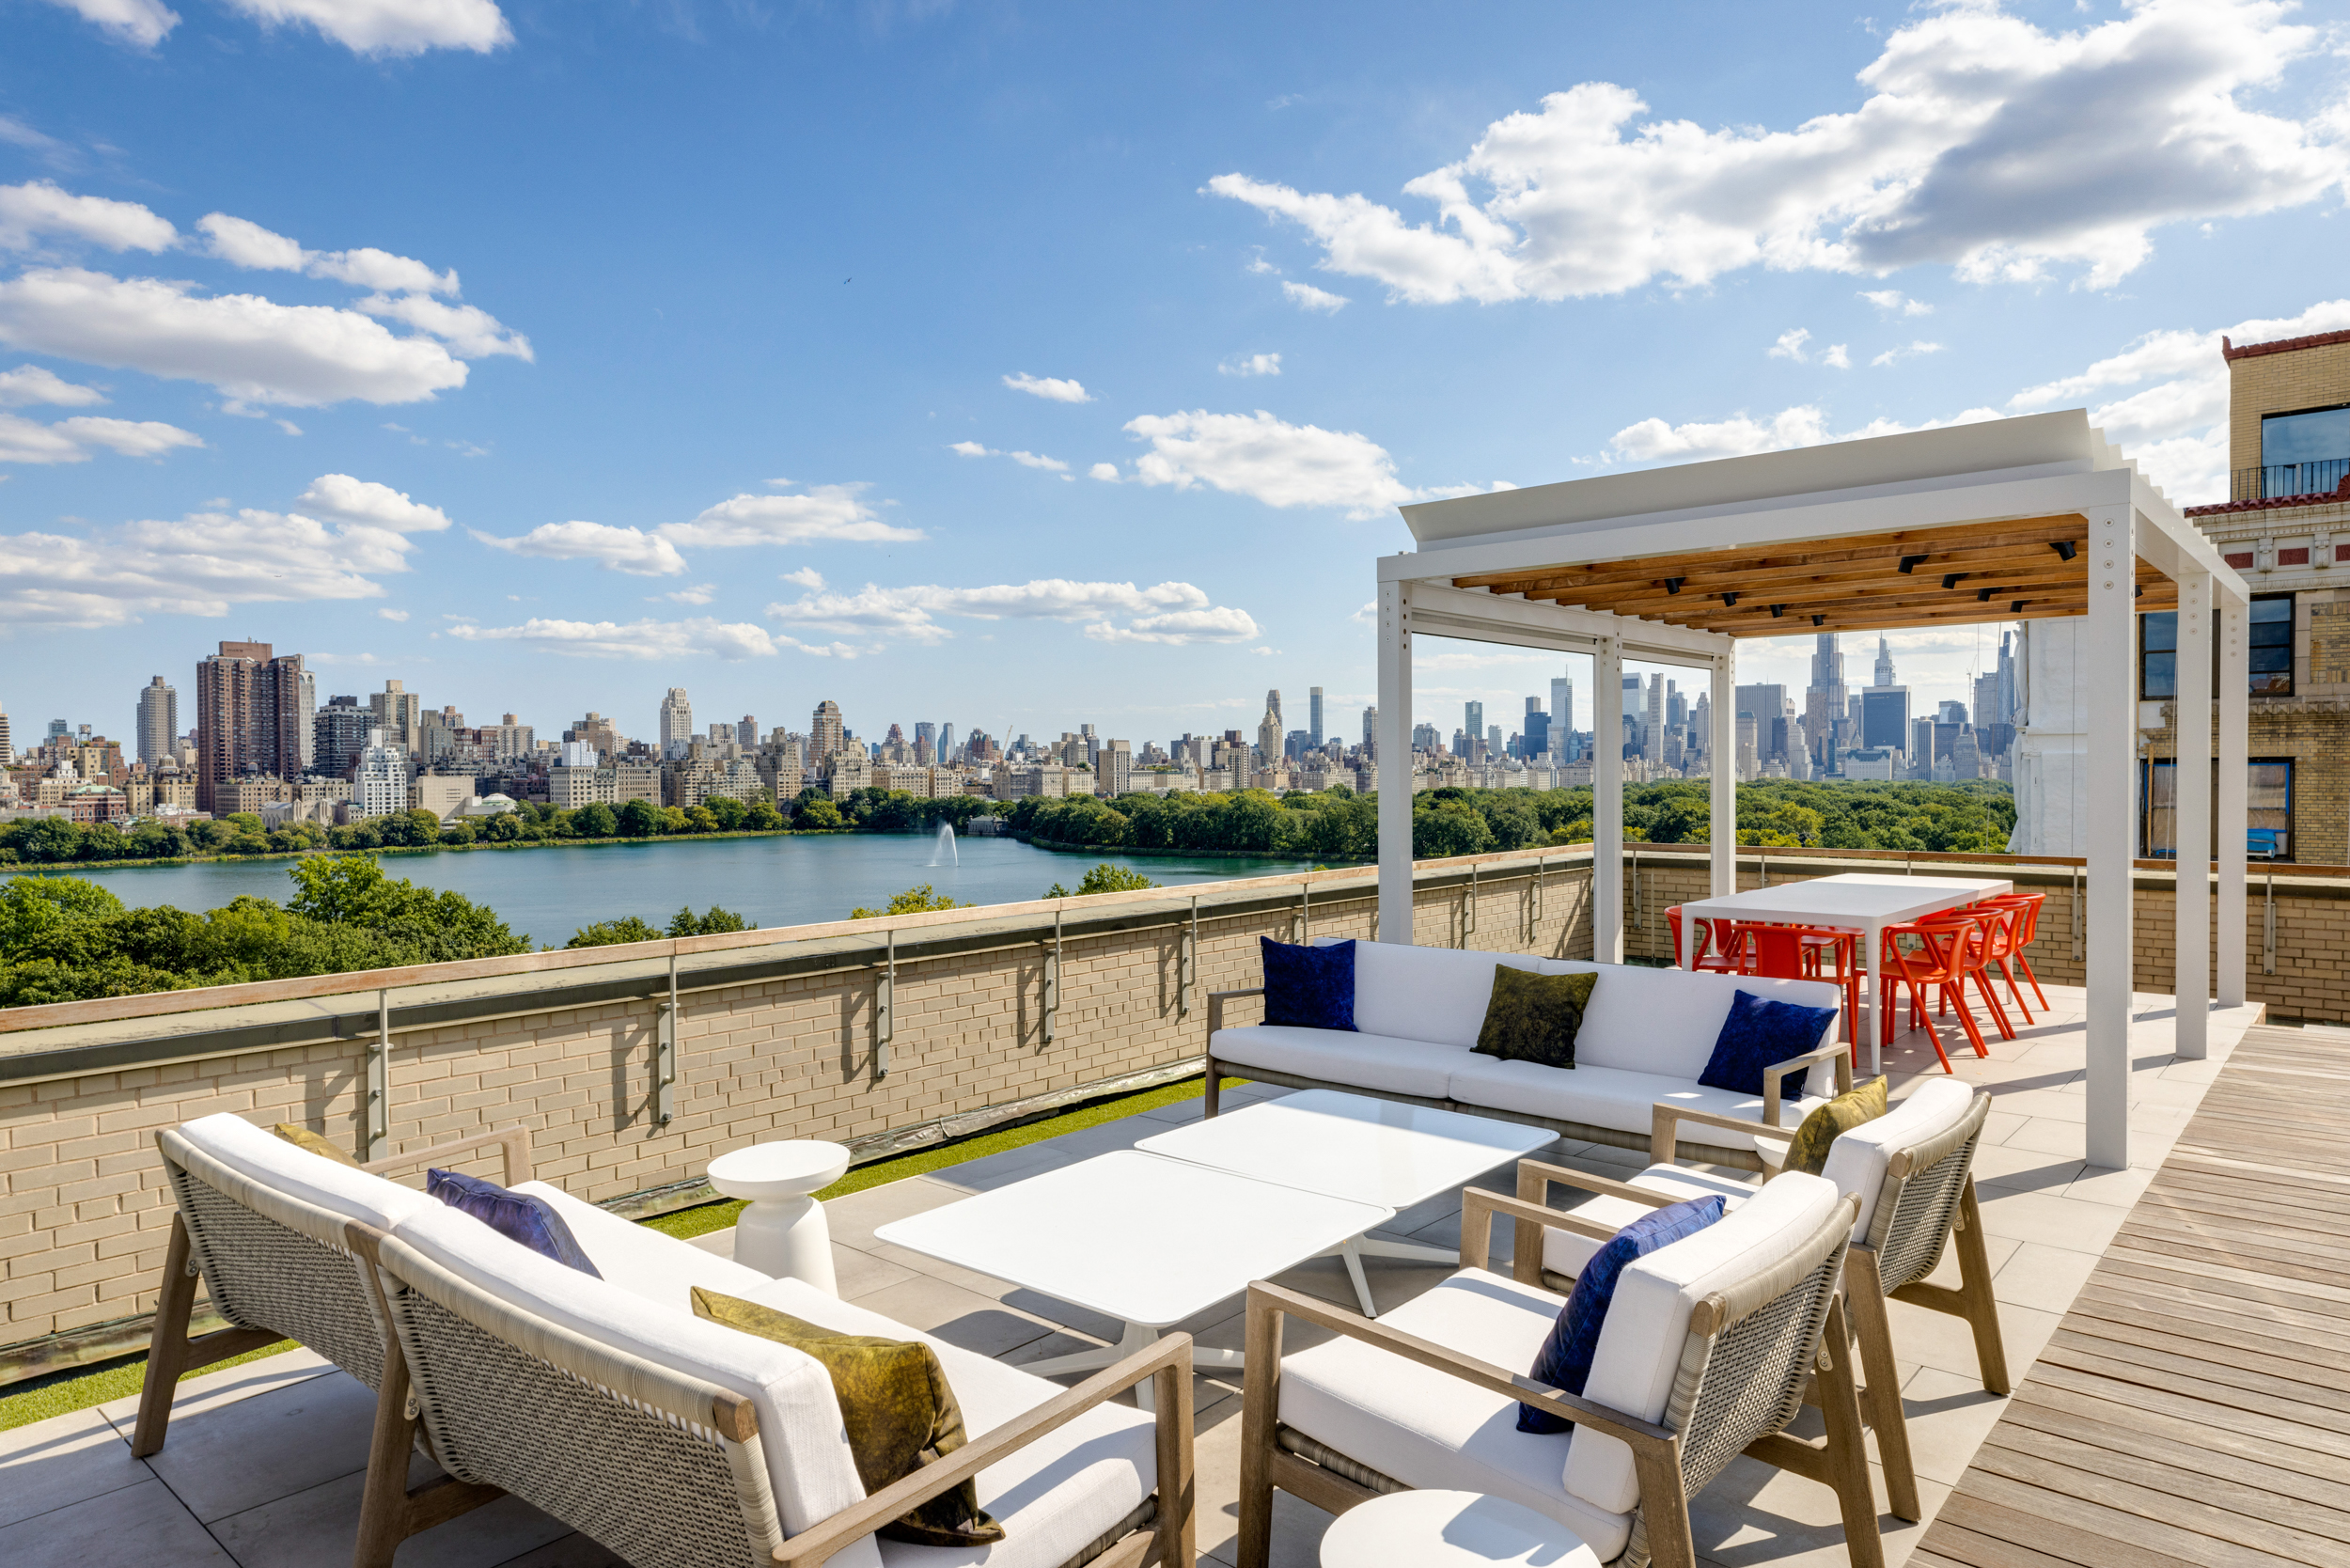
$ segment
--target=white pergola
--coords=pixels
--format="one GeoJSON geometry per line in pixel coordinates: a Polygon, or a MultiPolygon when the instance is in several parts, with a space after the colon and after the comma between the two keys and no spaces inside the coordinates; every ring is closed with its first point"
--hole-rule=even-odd
{"type": "MultiPolygon", "coordinates": [[[[2213,546],[2078,409],[1425,503],[1401,509],[1419,548],[1378,561],[1380,930],[1384,941],[1412,941],[1412,641],[1418,634],[1592,656],[1594,736],[1603,755],[1622,731],[1622,667],[1626,659],[1705,669],[1711,682],[1711,894],[1735,892],[1735,649],[1738,638],[1922,628],[2024,619],[2087,617],[2082,672],[2091,714],[2084,768],[2091,801],[2087,835],[2087,1159],[2105,1168],[2126,1166],[2138,744],[2138,612],[2177,608],[2177,1056],[2205,1057],[2211,988],[2210,878],[2189,870],[2211,864],[2212,627],[2218,636],[2217,1002],[2238,1006],[2245,996],[2248,587],[2213,546]]],[[[1623,954],[1622,772],[1595,756],[1593,828],[1596,957],[1618,963],[1623,954]]]]}

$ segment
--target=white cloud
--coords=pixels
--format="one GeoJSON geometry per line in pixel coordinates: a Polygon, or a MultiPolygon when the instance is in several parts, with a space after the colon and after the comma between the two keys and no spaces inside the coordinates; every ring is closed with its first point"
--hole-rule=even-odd
{"type": "Polygon", "coordinates": [[[1898,290],[1862,290],[1858,296],[1888,315],[1895,314],[1905,317],[1912,317],[1933,314],[1935,306],[1930,304],[1908,297],[1898,290]]]}
{"type": "Polygon", "coordinates": [[[1186,489],[1201,484],[1254,498],[1275,507],[1321,506],[1343,508],[1352,518],[1369,518],[1395,506],[1434,496],[1474,493],[1476,486],[1416,490],[1397,479],[1391,456],[1381,447],[1361,434],[1289,424],[1260,409],[1252,416],[1195,411],[1134,418],[1123,429],[1149,441],[1152,448],[1135,461],[1136,478],[1140,483],[1186,489]]]}
{"type": "Polygon", "coordinates": [[[369,247],[336,252],[316,252],[306,249],[296,241],[245,219],[215,212],[199,220],[196,227],[206,235],[211,255],[245,269],[296,272],[379,291],[458,294],[461,286],[454,269],[439,274],[421,261],[369,247]]]}
{"type": "Polygon", "coordinates": [[[657,532],[650,533],[634,526],[618,526],[577,520],[541,525],[521,536],[505,538],[477,532],[473,536],[484,543],[513,554],[540,558],[588,561],[629,575],[652,576],[680,574],[687,570],[686,562],[669,541],[657,532]]]}
{"type": "Polygon", "coordinates": [[[150,614],[226,615],[233,604],[365,599],[383,595],[373,576],[405,571],[410,541],[382,528],[330,525],[304,516],[247,509],[237,512],[201,511],[175,521],[139,521],[94,532],[86,538],[34,533],[0,536],[0,625],[107,627],[127,624],[150,614]]]}
{"type": "Polygon", "coordinates": [[[388,621],[399,623],[406,622],[410,618],[410,612],[404,609],[380,608],[376,613],[381,618],[388,621]]]}
{"type": "Polygon", "coordinates": [[[268,27],[306,23],[331,39],[363,55],[405,56],[434,48],[464,49],[485,54],[513,39],[506,19],[492,0],[228,0],[229,5],[268,27]]]}
{"type": "Polygon", "coordinates": [[[90,406],[106,403],[107,400],[98,389],[67,382],[42,367],[25,365],[0,373],[0,407],[16,407],[44,404],[57,406],[90,406]]]}
{"type": "Polygon", "coordinates": [[[821,589],[825,586],[825,580],[820,572],[812,568],[802,568],[790,572],[780,574],[780,580],[812,590],[821,589]]]}
{"type": "Polygon", "coordinates": [[[1093,401],[1093,397],[1076,380],[1032,376],[1025,373],[1002,376],[1003,384],[1009,388],[1050,400],[1077,404],[1093,401]]]}
{"type": "Polygon", "coordinates": [[[1609,444],[1615,456],[1636,462],[1689,462],[1813,445],[1826,440],[1825,413],[1815,405],[1801,405],[1785,409],[1765,423],[1742,413],[1723,421],[1696,421],[1675,426],[1654,416],[1618,431],[1609,444]]]}
{"type": "Polygon", "coordinates": [[[528,338],[499,322],[487,312],[471,306],[450,304],[415,293],[389,296],[378,292],[357,302],[356,308],[368,315],[396,320],[446,342],[455,354],[467,359],[507,354],[531,363],[536,359],[528,338]]]}
{"type": "Polygon", "coordinates": [[[658,530],[664,539],[680,545],[719,547],[796,544],[822,541],[872,543],[916,541],[925,537],[920,530],[885,523],[861,498],[863,484],[810,486],[806,494],[765,495],[743,494],[705,510],[690,522],[666,525],[658,530]]]}
{"type": "Polygon", "coordinates": [[[770,604],[768,614],[792,626],[845,635],[889,637],[934,645],[954,635],[938,618],[1083,621],[1087,635],[1114,640],[1163,642],[1230,641],[1257,635],[1255,623],[1242,611],[1211,607],[1206,593],[1190,583],[1171,582],[1138,588],[1135,584],[1042,579],[1023,584],[961,588],[932,585],[887,588],[870,584],[856,593],[812,591],[797,602],[770,604]],[[1115,626],[1113,617],[1132,617],[1127,627],[1115,626]]]}
{"type": "Polygon", "coordinates": [[[1851,364],[1847,344],[1839,343],[1830,346],[1822,355],[1820,363],[1824,366],[1836,368],[1849,368],[1851,364]]]}
{"type": "Polygon", "coordinates": [[[1281,354],[1277,353],[1261,353],[1239,357],[1220,363],[1217,368],[1220,374],[1238,377],[1277,376],[1281,374],[1281,354]]]}
{"type": "Polygon", "coordinates": [[[401,533],[440,531],[450,527],[450,519],[440,509],[413,501],[409,495],[380,483],[359,480],[352,476],[337,473],[319,476],[295,501],[294,506],[306,514],[330,521],[381,527],[401,533]]]}
{"type": "Polygon", "coordinates": [[[1334,315],[1351,302],[1347,298],[1311,286],[1286,279],[1281,286],[1285,297],[1302,309],[1334,315]]]}
{"type": "Polygon", "coordinates": [[[716,584],[698,584],[660,595],[660,599],[668,602],[695,605],[707,605],[716,598],[716,584]]]}
{"type": "Polygon", "coordinates": [[[1944,344],[1923,340],[1914,340],[1906,345],[1900,345],[1873,356],[1870,362],[1872,367],[1888,367],[1905,359],[1943,352],[1944,344]]]}
{"type": "Polygon", "coordinates": [[[235,400],[315,407],[352,399],[382,404],[425,400],[465,383],[468,368],[431,338],[395,337],[368,316],[329,306],[287,306],[255,295],[197,296],[189,282],[121,278],[76,268],[38,268],[0,283],[0,339],[21,349],[168,378],[208,383],[235,400]]]}
{"type": "Polygon", "coordinates": [[[1376,600],[1366,603],[1347,617],[1350,622],[1361,624],[1375,624],[1377,619],[1378,605],[1376,600]]]}
{"type": "Polygon", "coordinates": [[[1233,172],[1213,179],[1206,189],[1300,225],[1323,249],[1324,269],[1382,282],[1395,297],[1415,302],[1544,300],[1619,292],[1660,279],[1689,287],[1747,266],[1882,274],[1908,265],[1945,263],[1971,281],[2032,279],[2073,267],[2093,287],[2108,287],[2146,259],[2152,230],[2167,223],[2262,212],[2318,200],[2343,180],[2346,150],[2333,106],[2300,121],[2245,106],[2328,43],[2321,28],[2287,24],[2288,7],[2271,0],[2142,0],[2117,19],[2058,34],[1979,0],[1933,9],[1891,32],[1858,79],[1869,94],[1856,110],[1817,115],[1786,131],[1641,119],[1648,106],[1627,86],[1587,81],[1492,124],[1461,160],[1408,181],[1402,191],[1435,206],[1435,222],[1418,224],[1359,195],[1309,194],[1233,172]]]}
{"type": "Polygon", "coordinates": [[[178,24],[181,18],[156,0],[50,0],[54,4],[74,11],[118,41],[142,49],[151,49],[178,24]]]}
{"type": "Polygon", "coordinates": [[[1767,353],[1767,357],[1782,357],[1800,363],[1807,359],[1806,346],[1811,335],[1808,329],[1796,328],[1780,334],[1767,353]]]}
{"type": "Polygon", "coordinates": [[[1070,465],[1065,462],[1023,450],[1002,450],[987,447],[977,442],[963,441],[951,444],[949,449],[968,458],[1008,457],[1024,466],[1066,475],[1070,465]]]}
{"type": "Polygon", "coordinates": [[[155,457],[177,447],[202,447],[204,443],[193,433],[165,423],[87,416],[77,416],[47,425],[15,415],[0,413],[0,462],[39,464],[87,462],[92,447],[104,447],[126,457],[155,457]]]}
{"type": "Polygon", "coordinates": [[[1101,462],[1092,464],[1089,471],[1089,477],[1096,480],[1114,483],[1119,481],[1120,477],[1117,466],[1113,463],[1101,462]]]}
{"type": "Polygon", "coordinates": [[[180,239],[174,226],[141,204],[71,194],[48,180],[0,187],[0,249],[26,250],[45,236],[87,242],[114,251],[135,250],[158,252],[174,246],[180,239]]]}
{"type": "Polygon", "coordinates": [[[533,618],[519,626],[483,627],[463,621],[448,628],[446,635],[464,641],[518,643],[546,652],[571,656],[654,660],[709,655],[731,661],[775,655],[777,641],[756,623],[724,623],[713,619],[644,619],[627,623],[533,618]]]}

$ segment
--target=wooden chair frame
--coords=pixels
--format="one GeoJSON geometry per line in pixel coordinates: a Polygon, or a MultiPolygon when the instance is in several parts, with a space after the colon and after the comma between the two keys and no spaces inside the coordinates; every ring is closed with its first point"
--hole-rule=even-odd
{"type": "MultiPolygon", "coordinates": [[[[1620,1439],[1632,1450],[1650,1560],[1654,1568],[1694,1568],[1697,1561],[1678,1435],[1662,1426],[1402,1331],[1331,1303],[1264,1282],[1254,1282],[1247,1294],[1239,1538],[1239,1568],[1268,1568],[1274,1490],[1280,1489],[1333,1513],[1341,1513],[1381,1495],[1364,1484],[1279,1448],[1277,1443],[1282,1320],[1293,1316],[1515,1401],[1544,1406],[1559,1418],[1620,1439]]],[[[1831,1302],[1808,1401],[1821,1406],[1828,1435],[1816,1445],[1778,1432],[1747,1447],[1747,1455],[1825,1484],[1836,1492],[1854,1568],[1883,1568],[1883,1552],[1841,1298],[1831,1302]]],[[[1464,1268],[1487,1268],[1493,1218],[1506,1215],[1525,1229],[1549,1224],[1606,1240],[1615,1231],[1473,1186],[1463,1191],[1461,1261],[1464,1268]]],[[[1690,1333],[1711,1334],[1718,1297],[1694,1307],[1690,1333]]]]}
{"type": "MultiPolygon", "coordinates": [[[[183,1215],[174,1212],[132,1445],[133,1456],[147,1458],[164,1447],[178,1383],[189,1373],[279,1341],[287,1336],[266,1327],[230,1327],[196,1336],[189,1335],[199,1275],[183,1215]]],[[[362,1169],[380,1176],[498,1146],[503,1150],[505,1186],[532,1179],[532,1156],[529,1130],[517,1124],[363,1165],[362,1169]]]]}

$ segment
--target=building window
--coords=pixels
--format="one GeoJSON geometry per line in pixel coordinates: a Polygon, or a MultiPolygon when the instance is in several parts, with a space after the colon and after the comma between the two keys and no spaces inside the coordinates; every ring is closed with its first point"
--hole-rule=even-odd
{"type": "Polygon", "coordinates": [[[2140,641],[2140,698],[2147,700],[2176,698],[2177,612],[2151,612],[2141,616],[2140,641]]]}
{"type": "Polygon", "coordinates": [[[2294,690],[2293,639],[2295,618],[2295,595],[2289,593],[2255,596],[2249,605],[2248,649],[2249,692],[2260,695],[2291,695],[2294,690]]]}
{"type": "MultiPolygon", "coordinates": [[[[2286,861],[2293,860],[2293,759],[2253,759],[2248,763],[2247,794],[2247,855],[2251,860],[2286,861]]],[[[2169,859],[2176,857],[2176,761],[2156,759],[2140,766],[2140,858],[2169,859]]],[[[2211,797],[2215,835],[2207,840],[2217,846],[2216,821],[2217,799],[2216,783],[2211,797]]]]}
{"type": "Polygon", "coordinates": [[[2260,495],[2282,496],[2334,492],[2350,474],[2350,405],[2266,416],[2262,419],[2260,495]]]}

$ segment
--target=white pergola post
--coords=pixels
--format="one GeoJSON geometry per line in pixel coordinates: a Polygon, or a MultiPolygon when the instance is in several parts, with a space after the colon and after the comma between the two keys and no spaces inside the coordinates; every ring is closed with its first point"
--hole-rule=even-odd
{"type": "Polygon", "coordinates": [[[2126,503],[2088,508],[2086,633],[2082,662],[2082,685],[2091,698],[2084,767],[2088,796],[2096,805],[2084,824],[2087,888],[2086,1158],[2092,1165],[2120,1169],[2128,1166],[2129,1033],[2133,982],[2132,894],[2137,813],[2136,530],[2135,509],[2126,503]]]}
{"type": "Polygon", "coordinates": [[[1598,638],[1593,651],[1593,881],[1594,961],[1621,964],[1623,957],[1622,816],[1622,642],[1620,636],[1608,635],[1598,638]]]}
{"type": "Polygon", "coordinates": [[[2247,889],[2248,755],[2248,601],[2223,589],[2218,597],[2219,642],[2217,757],[2217,999],[2222,1007],[2238,1007],[2247,1000],[2248,902],[2247,889]]]}
{"type": "Polygon", "coordinates": [[[1710,736],[1708,740],[1711,819],[1710,897],[1724,897],[1737,892],[1735,876],[1737,776],[1734,644],[1727,640],[1712,663],[1710,703],[1710,736]]]}
{"type": "Polygon", "coordinates": [[[1375,729],[1379,859],[1378,885],[1378,940],[1402,945],[1414,944],[1413,837],[1412,651],[1405,616],[1409,584],[1385,580],[1378,586],[1378,718],[1375,729]]]}
{"type": "Polygon", "coordinates": [[[2207,1057],[2209,1023],[2211,700],[2213,582],[2207,572],[2189,570],[2179,572],[2174,697],[2174,844],[2176,871],[2174,997],[2174,1054],[2184,1060],[2207,1057]]]}

